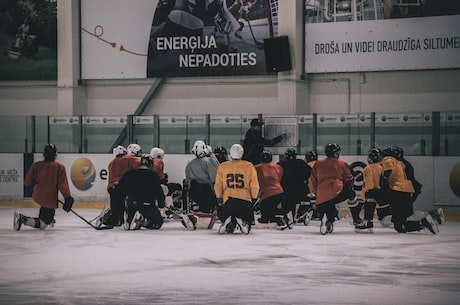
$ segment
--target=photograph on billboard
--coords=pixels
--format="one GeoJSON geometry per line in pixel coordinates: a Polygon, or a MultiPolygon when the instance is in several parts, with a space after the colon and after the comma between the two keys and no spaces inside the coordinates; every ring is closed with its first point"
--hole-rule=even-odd
{"type": "Polygon", "coordinates": [[[2,54],[0,57],[0,81],[43,80],[57,80],[57,5],[56,1],[48,0],[32,0],[12,1],[0,0],[0,47],[2,54]]]}
{"type": "Polygon", "coordinates": [[[267,74],[266,69],[263,43],[265,38],[272,37],[277,34],[277,0],[208,0],[204,1],[186,0],[135,0],[131,1],[115,0],[81,0],[81,47],[82,79],[152,78],[157,77],[249,75],[267,74]]]}
{"type": "Polygon", "coordinates": [[[460,68],[460,2],[456,0],[371,0],[367,1],[345,0],[305,0],[304,14],[305,26],[305,73],[405,70],[440,69],[460,68]]]}

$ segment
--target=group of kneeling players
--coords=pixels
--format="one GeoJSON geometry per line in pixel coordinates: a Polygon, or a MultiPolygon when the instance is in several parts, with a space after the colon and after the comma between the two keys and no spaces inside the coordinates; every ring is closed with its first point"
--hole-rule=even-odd
{"type": "MultiPolygon", "coordinates": [[[[181,192],[182,206],[165,206],[165,195],[171,195],[168,185],[168,177],[164,170],[164,151],[156,147],[152,148],[149,154],[143,154],[139,145],[133,143],[126,148],[118,146],[113,149],[114,158],[108,165],[109,176],[107,189],[110,196],[110,208],[103,210],[95,220],[95,226],[111,228],[121,226],[126,230],[149,229],[161,229],[165,219],[171,216],[178,216],[186,229],[212,228],[216,217],[220,220],[221,224],[218,230],[220,234],[238,231],[247,235],[253,227],[286,229],[301,221],[306,225],[314,214],[320,221],[320,231],[323,235],[333,232],[334,222],[342,217],[335,205],[347,201],[356,231],[372,231],[375,209],[379,220],[383,226],[393,226],[397,232],[404,233],[426,229],[435,235],[438,231],[438,225],[446,222],[442,209],[436,209],[424,214],[421,219],[414,219],[413,204],[422,189],[414,176],[414,169],[404,157],[402,148],[396,147],[383,149],[373,148],[368,152],[368,164],[363,171],[363,184],[361,198],[357,198],[354,188],[354,178],[347,163],[340,159],[340,145],[331,142],[325,146],[326,158],[320,159],[314,150],[305,154],[305,160],[298,158],[295,149],[289,147],[278,163],[273,163],[272,153],[264,148],[257,163],[244,160],[244,147],[235,143],[229,150],[230,160],[224,147],[211,148],[202,141],[196,141],[191,151],[196,157],[187,164],[181,192]]],[[[27,185],[34,187],[33,199],[41,206],[39,218],[34,218],[15,213],[14,228],[18,231],[22,224],[37,228],[44,228],[54,223],[54,210],[57,206],[57,192],[61,192],[65,199],[63,207],[67,212],[71,210],[73,202],[61,164],[55,160],[57,152],[55,146],[46,146],[44,154],[46,160],[34,163],[25,180],[27,185]],[[36,176],[46,175],[45,171],[39,172],[44,163],[49,176],[51,168],[56,169],[57,189],[46,189],[52,198],[43,199],[44,188],[36,176]]]]}
{"type": "Polygon", "coordinates": [[[195,158],[188,163],[185,170],[180,207],[165,207],[165,195],[169,193],[163,160],[164,152],[158,148],[153,148],[150,155],[142,155],[137,144],[125,150],[121,147],[114,148],[115,158],[109,166],[109,191],[111,199],[111,208],[102,214],[100,225],[121,226],[128,230],[142,228],[159,229],[169,215],[179,216],[186,229],[212,228],[216,217],[221,221],[218,233],[232,233],[236,230],[248,235],[252,227],[286,229],[296,223],[309,221],[314,214],[320,221],[320,234],[332,233],[334,221],[342,217],[336,205],[342,202],[347,202],[356,232],[372,231],[375,211],[381,224],[387,227],[393,226],[397,232],[404,233],[426,229],[435,234],[439,231],[437,226],[445,221],[442,209],[435,209],[418,219],[414,219],[413,203],[421,191],[421,186],[414,177],[414,169],[404,157],[402,148],[371,149],[368,154],[368,164],[363,171],[363,186],[360,199],[354,189],[354,178],[347,163],[340,159],[340,145],[331,142],[325,146],[326,158],[319,160],[316,151],[307,152],[304,160],[298,157],[295,149],[289,147],[278,163],[274,163],[272,154],[268,149],[263,149],[258,163],[254,164],[244,159],[244,148],[236,143],[230,148],[229,157],[224,147],[211,148],[202,141],[195,141],[192,150],[195,158]],[[126,170],[131,165],[133,170],[126,170]]]}

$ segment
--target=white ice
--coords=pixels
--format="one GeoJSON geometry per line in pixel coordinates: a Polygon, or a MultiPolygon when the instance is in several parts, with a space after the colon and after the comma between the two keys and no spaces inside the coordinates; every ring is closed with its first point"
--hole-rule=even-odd
{"type": "MultiPolygon", "coordinates": [[[[254,229],[248,234],[218,235],[219,222],[210,230],[187,231],[177,220],[170,220],[159,230],[125,231],[121,228],[96,231],[71,213],[66,213],[61,209],[57,210],[55,228],[39,230],[24,226],[18,232],[13,230],[13,214],[15,210],[29,216],[36,216],[39,209],[27,208],[0,207],[0,304],[200,304],[373,304],[436,305],[460,303],[460,222],[447,222],[440,226],[440,234],[434,235],[427,231],[399,235],[392,228],[383,228],[376,224],[373,233],[355,233],[347,217],[336,223],[333,234],[322,236],[319,232],[319,221],[312,221],[309,226],[297,225],[291,230],[254,229]]],[[[94,218],[99,211],[92,209],[74,209],[86,219],[94,218]]]]}

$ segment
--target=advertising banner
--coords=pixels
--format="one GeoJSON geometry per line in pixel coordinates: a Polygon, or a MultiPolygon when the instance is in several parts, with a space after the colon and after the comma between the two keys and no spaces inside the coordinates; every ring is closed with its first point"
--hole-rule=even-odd
{"type": "Polygon", "coordinates": [[[460,4],[455,0],[433,1],[386,1],[380,0],[368,1],[364,4],[357,1],[312,1],[307,0],[305,18],[305,73],[376,71],[434,69],[460,68],[460,4]],[[325,5],[334,4],[333,10],[325,5]],[[344,7],[345,2],[352,4],[344,7]]]}
{"type": "Polygon", "coordinates": [[[245,0],[174,1],[168,0],[157,1],[147,0],[101,0],[97,1],[81,0],[81,21],[82,79],[148,78],[170,76],[209,76],[232,75],[251,75],[266,74],[263,40],[276,30],[267,15],[267,1],[245,0]]]}

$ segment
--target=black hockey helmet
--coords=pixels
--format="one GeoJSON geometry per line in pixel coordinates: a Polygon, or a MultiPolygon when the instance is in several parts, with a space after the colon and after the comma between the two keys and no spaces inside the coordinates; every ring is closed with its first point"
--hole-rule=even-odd
{"type": "Polygon", "coordinates": [[[148,154],[143,154],[141,157],[140,162],[140,166],[146,167],[150,169],[153,167],[153,161],[152,157],[148,154]]]}
{"type": "Polygon", "coordinates": [[[55,145],[53,144],[47,144],[44,148],[43,155],[45,159],[45,161],[53,161],[56,159],[57,153],[57,149],[55,145]]]}
{"type": "Polygon", "coordinates": [[[392,148],[393,155],[396,159],[401,160],[404,158],[404,152],[402,148],[397,146],[392,148]]]}
{"type": "Polygon", "coordinates": [[[221,146],[216,146],[218,147],[215,147],[213,152],[219,162],[221,163],[228,160],[228,153],[225,147],[221,146]]]}
{"type": "Polygon", "coordinates": [[[285,151],[285,155],[286,159],[292,159],[290,160],[296,159],[297,154],[295,149],[293,148],[289,148],[285,151]]]}
{"type": "Polygon", "coordinates": [[[337,157],[340,151],[340,146],[336,143],[330,143],[326,145],[325,149],[325,153],[327,157],[337,157]]]}
{"type": "Polygon", "coordinates": [[[266,163],[268,163],[272,161],[272,155],[271,151],[267,150],[263,150],[260,156],[260,158],[261,162],[266,163]]]}
{"type": "Polygon", "coordinates": [[[318,155],[316,151],[314,150],[310,150],[312,151],[307,152],[305,156],[305,159],[307,163],[309,162],[318,160],[318,155]]]}
{"type": "Polygon", "coordinates": [[[369,164],[374,163],[380,162],[382,159],[382,151],[378,148],[372,148],[368,153],[368,162],[369,164]]]}
{"type": "Polygon", "coordinates": [[[391,149],[391,147],[387,147],[383,149],[382,152],[382,157],[390,156],[393,157],[392,147],[391,149]]]}

